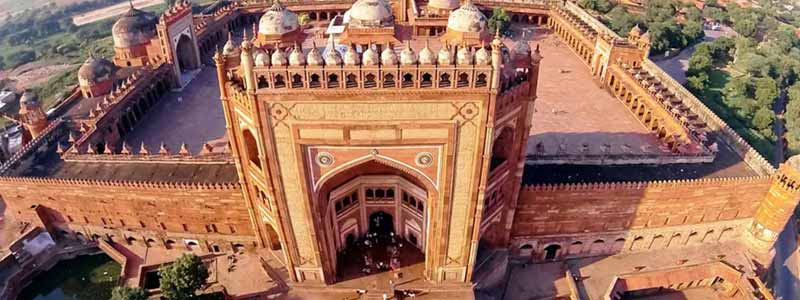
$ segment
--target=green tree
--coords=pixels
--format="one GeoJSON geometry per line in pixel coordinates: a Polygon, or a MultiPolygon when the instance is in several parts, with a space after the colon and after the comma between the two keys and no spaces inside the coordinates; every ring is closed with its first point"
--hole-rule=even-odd
{"type": "Polygon", "coordinates": [[[174,6],[177,1],[178,0],[164,0],[164,3],[169,7],[174,6]]]}
{"type": "Polygon", "coordinates": [[[771,68],[768,62],[767,58],[757,53],[749,52],[743,54],[739,56],[736,62],[737,66],[751,75],[759,77],[764,76],[768,76],[771,68]]]}
{"type": "Polygon", "coordinates": [[[607,14],[605,19],[608,23],[609,28],[613,30],[619,34],[623,36],[627,36],[633,27],[637,24],[641,24],[643,22],[637,17],[630,13],[622,6],[616,6],[607,14]]]}
{"type": "Polygon", "coordinates": [[[746,37],[754,37],[757,32],[757,23],[753,19],[747,18],[746,19],[738,20],[734,22],[733,29],[738,33],[746,37]]]}
{"type": "Polygon", "coordinates": [[[715,20],[722,23],[730,21],[728,15],[723,9],[706,5],[706,6],[703,11],[703,16],[707,18],[715,20]]]}
{"type": "Polygon", "coordinates": [[[761,107],[755,113],[753,117],[752,122],[753,127],[763,134],[767,136],[772,136],[772,124],[774,120],[775,116],[773,112],[769,108],[761,107]]]}
{"type": "Polygon", "coordinates": [[[166,299],[173,300],[182,300],[193,299],[197,290],[199,290],[205,283],[209,275],[208,270],[199,257],[193,254],[188,253],[183,255],[170,264],[162,266],[159,270],[160,281],[160,286],[162,293],[166,299]]]}
{"type": "Polygon", "coordinates": [[[304,26],[310,22],[310,16],[307,14],[309,13],[300,13],[298,16],[298,23],[300,26],[304,26]]]}
{"type": "Polygon", "coordinates": [[[602,13],[607,13],[614,7],[614,3],[608,0],[579,0],[577,4],[583,8],[596,11],[602,13]]]}
{"type": "Polygon", "coordinates": [[[758,78],[755,83],[755,98],[759,103],[761,105],[765,107],[770,107],[777,97],[779,92],[778,90],[778,86],[775,80],[767,77],[758,78]]]}
{"type": "Polygon", "coordinates": [[[800,142],[800,83],[796,83],[787,89],[787,93],[788,97],[788,101],[784,115],[785,123],[786,121],[787,139],[791,147],[796,149],[796,148],[800,142]]]}
{"type": "Polygon", "coordinates": [[[724,87],[722,92],[728,97],[748,97],[750,93],[749,91],[750,87],[750,78],[744,76],[739,77],[735,77],[728,81],[724,87]]]}
{"type": "Polygon", "coordinates": [[[707,73],[711,71],[713,66],[713,61],[711,48],[709,43],[701,43],[696,46],[696,50],[692,55],[689,60],[689,67],[687,73],[688,77],[702,73],[707,73]]]}
{"type": "Polygon", "coordinates": [[[658,1],[647,1],[645,9],[645,19],[648,24],[664,22],[668,21],[672,21],[677,11],[677,3],[672,0],[660,0],[658,1]]]}
{"type": "Polygon", "coordinates": [[[112,290],[111,295],[111,300],[147,300],[148,298],[147,292],[143,289],[138,287],[134,288],[129,287],[125,286],[117,286],[112,290]]]}
{"type": "Polygon", "coordinates": [[[505,35],[510,25],[510,17],[507,13],[506,10],[501,7],[495,7],[492,12],[492,16],[488,19],[488,27],[490,32],[494,33],[499,29],[501,34],[505,35]]]}
{"type": "Polygon", "coordinates": [[[711,42],[710,46],[711,52],[713,58],[715,63],[728,63],[732,56],[731,52],[735,47],[735,42],[733,38],[727,37],[719,37],[711,42]]]}
{"type": "Polygon", "coordinates": [[[709,85],[710,81],[709,77],[707,73],[699,73],[687,77],[687,81],[686,86],[693,94],[700,96],[704,95],[709,85]]]}
{"type": "Polygon", "coordinates": [[[681,32],[684,36],[689,44],[702,40],[704,36],[704,30],[702,22],[692,21],[688,21],[690,22],[686,22],[681,30],[681,32]]]}
{"type": "Polygon", "coordinates": [[[665,52],[671,48],[675,48],[683,46],[682,39],[678,25],[671,21],[652,24],[648,24],[651,41],[651,52],[656,54],[665,52]]]}

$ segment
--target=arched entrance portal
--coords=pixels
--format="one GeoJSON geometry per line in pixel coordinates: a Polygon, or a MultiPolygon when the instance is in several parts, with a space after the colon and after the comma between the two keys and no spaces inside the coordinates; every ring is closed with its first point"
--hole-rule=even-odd
{"type": "Polygon", "coordinates": [[[182,73],[199,68],[198,54],[196,53],[196,49],[191,40],[187,35],[181,35],[176,46],[176,57],[180,73],[182,73]]]}
{"type": "Polygon", "coordinates": [[[393,216],[383,211],[378,211],[370,215],[369,222],[369,233],[384,236],[389,236],[394,234],[393,216]]]}
{"type": "MultiPolygon", "coordinates": [[[[323,216],[322,234],[328,237],[327,245],[332,259],[332,274],[335,282],[339,282],[393,270],[404,270],[408,267],[424,263],[427,240],[428,214],[429,202],[435,199],[428,191],[432,188],[406,172],[373,160],[362,163],[324,181],[317,197],[322,202],[319,207],[323,216]]],[[[414,268],[419,272],[420,268],[414,268]]]]}

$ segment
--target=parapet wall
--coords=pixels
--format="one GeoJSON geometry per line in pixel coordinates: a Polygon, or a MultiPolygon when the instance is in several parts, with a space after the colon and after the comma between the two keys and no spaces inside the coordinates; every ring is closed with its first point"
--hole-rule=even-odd
{"type": "Polygon", "coordinates": [[[106,236],[93,228],[103,228],[105,232],[119,232],[115,237],[134,236],[138,241],[152,238],[158,241],[162,237],[204,240],[212,239],[223,240],[227,238],[255,240],[246,205],[239,184],[223,184],[207,185],[191,184],[141,183],[2,177],[0,181],[0,193],[8,205],[8,212],[22,216],[24,211],[37,205],[44,210],[48,221],[60,228],[82,233],[87,237],[95,234],[106,236]]]}
{"type": "Polygon", "coordinates": [[[690,92],[649,59],[645,59],[642,64],[642,68],[646,70],[659,79],[661,83],[668,87],[669,90],[673,92],[694,112],[708,125],[709,129],[718,133],[718,137],[722,138],[726,144],[730,145],[733,150],[742,157],[749,166],[760,175],[769,175],[775,172],[775,167],[760,154],[726,123],[690,92]]]}
{"type": "Polygon", "coordinates": [[[696,224],[729,220],[752,218],[759,203],[765,196],[771,184],[771,177],[750,177],[730,179],[710,179],[633,183],[569,184],[528,186],[521,191],[511,236],[528,237],[585,233],[595,233],[696,224]]]}

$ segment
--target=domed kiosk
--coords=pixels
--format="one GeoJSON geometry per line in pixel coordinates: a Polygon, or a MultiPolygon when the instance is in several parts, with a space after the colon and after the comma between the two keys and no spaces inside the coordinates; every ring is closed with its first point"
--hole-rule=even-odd
{"type": "Polygon", "coordinates": [[[302,31],[299,24],[297,14],[289,10],[278,1],[276,0],[266,11],[259,20],[258,25],[258,32],[255,45],[256,47],[271,46],[277,43],[282,47],[291,46],[298,42],[302,42],[303,38],[302,31]]]}
{"type": "Polygon", "coordinates": [[[139,66],[147,64],[148,60],[148,54],[147,47],[151,44],[151,40],[156,36],[156,25],[158,21],[157,17],[150,13],[132,7],[116,21],[112,28],[112,35],[115,52],[114,63],[122,67],[139,66]]]}
{"type": "Polygon", "coordinates": [[[114,73],[117,68],[109,61],[103,58],[97,58],[91,54],[79,69],[78,72],[78,78],[79,86],[84,97],[87,98],[99,97],[108,94],[113,88],[114,73]]]}
{"type": "Polygon", "coordinates": [[[473,4],[471,0],[466,0],[459,8],[451,12],[448,18],[446,31],[442,38],[443,41],[453,45],[465,43],[470,46],[474,46],[490,42],[492,37],[487,28],[487,17],[473,4]]]}
{"type": "Polygon", "coordinates": [[[343,21],[346,25],[345,29],[340,39],[341,43],[346,44],[355,44],[362,45],[365,49],[371,43],[376,43],[380,45],[388,43],[399,43],[399,41],[395,36],[395,17],[393,14],[391,5],[384,0],[357,0],[344,15],[343,21]]]}

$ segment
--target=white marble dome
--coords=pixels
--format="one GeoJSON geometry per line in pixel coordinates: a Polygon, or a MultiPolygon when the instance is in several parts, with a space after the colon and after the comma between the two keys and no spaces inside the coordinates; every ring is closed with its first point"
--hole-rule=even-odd
{"type": "Polygon", "coordinates": [[[401,51],[400,56],[400,63],[403,65],[411,65],[416,64],[417,60],[417,56],[415,52],[411,49],[409,44],[407,42],[406,47],[406,48],[401,51]]]}
{"type": "Polygon", "coordinates": [[[283,66],[287,65],[287,58],[284,52],[279,48],[272,53],[271,60],[271,64],[274,66],[283,66]]]}
{"type": "Polygon", "coordinates": [[[439,65],[449,65],[453,64],[453,56],[448,46],[447,45],[443,45],[438,54],[438,61],[439,65]]]}
{"type": "Polygon", "coordinates": [[[267,35],[274,35],[285,34],[296,30],[299,28],[299,24],[297,15],[283,6],[277,1],[262,15],[259,21],[258,30],[260,34],[267,35]]]}
{"type": "Polygon", "coordinates": [[[305,65],[305,55],[302,50],[298,47],[297,46],[290,52],[289,57],[289,64],[293,66],[296,66],[305,65]]]}
{"type": "Polygon", "coordinates": [[[254,64],[257,66],[268,66],[270,63],[270,59],[269,55],[265,52],[261,51],[262,52],[257,52],[255,55],[254,64]]]}
{"type": "Polygon", "coordinates": [[[360,59],[359,55],[352,46],[348,46],[347,51],[345,52],[343,60],[344,60],[345,65],[357,65],[360,63],[360,59]]]}
{"type": "Polygon", "coordinates": [[[491,62],[491,54],[485,47],[481,47],[476,51],[475,56],[475,63],[479,65],[489,65],[491,62]]]}
{"type": "Polygon", "coordinates": [[[362,57],[362,65],[369,66],[379,65],[378,64],[380,60],[380,59],[379,55],[376,50],[374,50],[371,45],[368,49],[363,52],[362,57]]]}
{"type": "Polygon", "coordinates": [[[314,45],[307,55],[307,61],[308,65],[316,66],[320,66],[325,64],[324,60],[321,54],[317,48],[316,49],[316,45],[314,45]]]}
{"type": "Polygon", "coordinates": [[[460,1],[458,0],[430,0],[427,4],[428,7],[439,9],[453,10],[459,7],[460,1]]]}
{"type": "Polygon", "coordinates": [[[353,4],[351,8],[345,13],[344,22],[355,28],[370,28],[392,26],[394,22],[394,18],[392,12],[391,7],[385,0],[359,0],[353,4]]]}
{"type": "Polygon", "coordinates": [[[457,51],[457,64],[460,65],[468,65],[472,64],[473,60],[473,54],[471,50],[467,47],[463,47],[457,51]]]}
{"type": "Polygon", "coordinates": [[[392,48],[388,45],[386,45],[385,49],[382,51],[381,56],[381,61],[383,65],[396,65],[398,61],[397,56],[392,48]]]}
{"type": "Polygon", "coordinates": [[[461,32],[480,32],[486,29],[487,18],[470,0],[466,0],[459,8],[450,13],[447,25],[447,29],[454,30],[461,32]]]}
{"type": "Polygon", "coordinates": [[[425,65],[435,64],[436,59],[436,55],[433,52],[429,47],[427,41],[426,44],[424,48],[420,50],[418,60],[420,64],[427,64],[425,65]]]}

